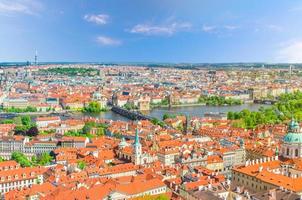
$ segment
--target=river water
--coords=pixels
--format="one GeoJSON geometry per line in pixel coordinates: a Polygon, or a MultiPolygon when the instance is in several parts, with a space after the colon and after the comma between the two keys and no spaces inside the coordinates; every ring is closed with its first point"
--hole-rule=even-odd
{"type": "MultiPolygon", "coordinates": [[[[240,111],[244,109],[248,109],[252,111],[254,111],[258,110],[261,106],[266,107],[269,105],[251,104],[241,104],[243,105],[227,106],[187,106],[183,107],[163,108],[155,108],[149,112],[145,112],[143,113],[162,120],[162,116],[166,113],[175,114],[184,114],[191,117],[197,116],[198,117],[203,117],[205,112],[206,113],[212,112],[216,113],[219,112],[226,113],[230,111],[240,111]]],[[[115,121],[118,120],[128,121],[128,119],[124,117],[112,112],[113,111],[107,111],[109,112],[102,113],[95,115],[79,113],[74,114],[74,117],[80,117],[89,116],[107,119],[111,119],[115,121]]]]}

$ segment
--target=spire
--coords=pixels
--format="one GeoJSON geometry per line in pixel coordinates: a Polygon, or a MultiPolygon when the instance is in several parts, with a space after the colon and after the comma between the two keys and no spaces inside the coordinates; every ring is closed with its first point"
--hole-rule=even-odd
{"type": "Polygon", "coordinates": [[[278,156],[279,154],[279,149],[276,145],[275,154],[275,156],[278,156]]]}
{"type": "Polygon", "coordinates": [[[138,129],[136,129],[135,136],[135,145],[139,145],[140,144],[139,137],[139,133],[138,129]]]}

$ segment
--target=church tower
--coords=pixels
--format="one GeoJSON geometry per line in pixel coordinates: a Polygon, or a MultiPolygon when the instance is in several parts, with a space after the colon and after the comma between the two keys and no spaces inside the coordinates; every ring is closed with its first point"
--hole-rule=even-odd
{"type": "Polygon", "coordinates": [[[286,158],[301,158],[302,156],[302,132],[298,122],[297,122],[294,120],[293,120],[289,123],[288,127],[288,131],[286,135],[284,136],[282,145],[281,146],[281,155],[286,158]]]}
{"type": "Polygon", "coordinates": [[[140,143],[139,137],[139,133],[138,129],[136,129],[135,136],[135,141],[133,146],[134,150],[134,161],[135,165],[139,165],[141,164],[142,148],[141,144],[140,143]]]}

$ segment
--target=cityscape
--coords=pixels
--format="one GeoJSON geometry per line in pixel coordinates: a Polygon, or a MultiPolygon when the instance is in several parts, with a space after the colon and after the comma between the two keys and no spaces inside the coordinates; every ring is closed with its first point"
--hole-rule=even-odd
{"type": "Polygon", "coordinates": [[[0,195],[0,199],[9,200],[179,200],[302,200],[302,44],[299,39],[301,34],[299,17],[302,10],[302,1],[269,1],[264,2],[240,1],[155,0],[91,1],[74,0],[74,4],[64,0],[0,0],[0,195]],[[279,11],[284,12],[281,19],[279,11]]]}

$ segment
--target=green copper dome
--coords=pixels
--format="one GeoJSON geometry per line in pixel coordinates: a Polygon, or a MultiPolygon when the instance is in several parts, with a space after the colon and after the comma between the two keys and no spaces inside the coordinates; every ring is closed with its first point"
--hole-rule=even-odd
{"type": "Polygon", "coordinates": [[[284,138],[284,140],[283,138],[284,142],[291,143],[302,143],[302,133],[293,133],[289,132],[291,133],[287,133],[284,138]]]}
{"type": "Polygon", "coordinates": [[[283,139],[284,142],[291,143],[302,143],[302,133],[300,132],[300,128],[299,123],[294,120],[293,120],[289,123],[288,128],[288,132],[283,139]]]}

